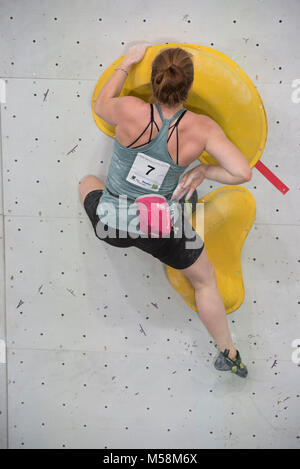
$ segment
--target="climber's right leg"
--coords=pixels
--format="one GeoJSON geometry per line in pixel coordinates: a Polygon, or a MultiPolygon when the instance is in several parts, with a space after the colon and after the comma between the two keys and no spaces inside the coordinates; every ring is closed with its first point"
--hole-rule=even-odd
{"type": "Polygon", "coordinates": [[[202,252],[194,264],[187,268],[180,270],[191,282],[195,290],[195,298],[199,316],[208,331],[214,339],[221,351],[230,350],[229,357],[234,358],[237,352],[234,346],[229,329],[224,304],[219,292],[217,285],[215,271],[208,258],[205,246],[202,252]]]}

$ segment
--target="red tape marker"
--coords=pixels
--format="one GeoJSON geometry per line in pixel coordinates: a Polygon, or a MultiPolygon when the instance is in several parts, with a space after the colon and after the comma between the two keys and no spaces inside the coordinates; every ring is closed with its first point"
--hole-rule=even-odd
{"type": "Polygon", "coordinates": [[[285,195],[289,190],[289,188],[273,173],[259,160],[256,164],[255,167],[281,192],[285,195]]]}

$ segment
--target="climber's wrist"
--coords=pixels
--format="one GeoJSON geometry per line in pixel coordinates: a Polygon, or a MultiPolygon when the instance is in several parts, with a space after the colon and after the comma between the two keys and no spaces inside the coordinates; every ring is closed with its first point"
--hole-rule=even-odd
{"type": "Polygon", "coordinates": [[[206,178],[206,173],[209,165],[207,164],[201,164],[197,166],[196,165],[195,169],[198,173],[203,175],[203,178],[206,178]]]}

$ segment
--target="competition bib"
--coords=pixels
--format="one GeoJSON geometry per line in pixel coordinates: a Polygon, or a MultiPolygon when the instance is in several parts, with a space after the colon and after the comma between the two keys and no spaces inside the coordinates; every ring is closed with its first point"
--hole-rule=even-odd
{"type": "Polygon", "coordinates": [[[132,166],[127,176],[126,180],[131,183],[138,186],[143,188],[150,189],[153,191],[158,191],[170,167],[170,164],[158,160],[140,152],[139,152],[136,157],[132,166]]]}

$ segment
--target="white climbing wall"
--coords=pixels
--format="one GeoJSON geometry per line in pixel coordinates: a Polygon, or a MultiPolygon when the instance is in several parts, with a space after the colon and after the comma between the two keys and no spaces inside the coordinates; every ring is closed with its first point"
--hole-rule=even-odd
{"type": "MultiPolygon", "coordinates": [[[[300,338],[300,256],[299,247],[300,225],[299,199],[300,149],[300,66],[299,39],[300,2],[296,0],[184,0],[139,1],[135,0],[0,0],[1,189],[0,194],[0,448],[300,448],[300,371],[295,341],[300,338]],[[79,200],[78,183],[88,173],[105,178],[114,141],[99,131],[93,120],[90,107],[93,90],[101,73],[135,41],[146,40],[152,43],[192,43],[215,48],[231,57],[252,79],[264,102],[268,120],[268,137],[262,160],[290,189],[286,195],[282,194],[254,167],[252,180],[244,185],[255,196],[257,211],[255,222],[242,250],[242,266],[246,301],[228,318],[234,338],[249,369],[249,378],[244,381],[227,374],[221,375],[211,366],[216,350],[198,317],[172,288],[159,261],[136,249],[117,249],[99,241],[79,200]]],[[[222,185],[206,180],[198,189],[199,197],[222,185]]]]}

